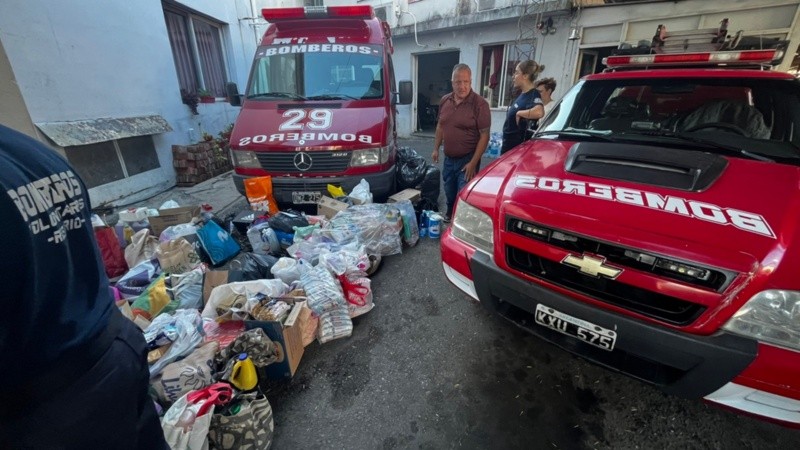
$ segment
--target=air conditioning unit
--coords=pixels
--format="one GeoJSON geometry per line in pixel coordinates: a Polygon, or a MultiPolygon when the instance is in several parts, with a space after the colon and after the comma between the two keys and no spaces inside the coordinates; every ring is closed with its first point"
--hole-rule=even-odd
{"type": "Polygon", "coordinates": [[[484,11],[491,10],[496,8],[495,4],[495,0],[478,0],[478,11],[484,11]]]}

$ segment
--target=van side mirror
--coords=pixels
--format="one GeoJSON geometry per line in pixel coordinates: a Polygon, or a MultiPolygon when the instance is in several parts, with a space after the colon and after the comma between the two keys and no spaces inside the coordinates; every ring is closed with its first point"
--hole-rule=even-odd
{"type": "Polygon", "coordinates": [[[229,102],[231,106],[242,106],[241,94],[239,94],[237,84],[234,82],[226,83],[226,92],[229,102]]]}
{"type": "Polygon", "coordinates": [[[413,85],[412,81],[407,80],[403,81],[399,81],[399,104],[404,105],[411,104],[413,96],[413,85]]]}

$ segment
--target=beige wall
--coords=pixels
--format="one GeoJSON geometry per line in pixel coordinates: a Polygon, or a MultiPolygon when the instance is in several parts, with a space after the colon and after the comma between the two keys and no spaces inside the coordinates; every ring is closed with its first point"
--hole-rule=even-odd
{"type": "Polygon", "coordinates": [[[0,124],[10,127],[33,137],[39,139],[37,131],[32,121],[18,86],[4,48],[0,41],[0,124]]]}

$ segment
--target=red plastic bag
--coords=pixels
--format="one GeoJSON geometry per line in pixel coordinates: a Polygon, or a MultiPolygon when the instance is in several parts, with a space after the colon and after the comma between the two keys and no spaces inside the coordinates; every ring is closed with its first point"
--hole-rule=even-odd
{"type": "Polygon", "coordinates": [[[126,273],[128,269],[123,250],[120,246],[117,236],[113,228],[107,227],[98,227],[94,229],[96,238],[101,254],[106,273],[109,278],[113,278],[118,277],[126,273]]]}

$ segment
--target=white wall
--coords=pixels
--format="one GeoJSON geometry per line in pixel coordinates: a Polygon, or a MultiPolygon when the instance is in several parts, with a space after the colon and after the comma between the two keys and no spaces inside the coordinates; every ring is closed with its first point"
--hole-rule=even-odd
{"type": "MultiPolygon", "coordinates": [[[[190,144],[188,129],[215,134],[235,120],[239,110],[224,103],[199,105],[200,116],[193,116],[181,101],[179,86],[160,0],[84,0],[80,2],[55,2],[43,0],[3,0],[0,4],[0,35],[20,90],[33,122],[60,122],[87,119],[161,114],[175,131],[154,136],[161,168],[93,189],[89,192],[95,205],[133,194],[145,197],[174,184],[175,174],[172,167],[171,144],[190,144]]],[[[228,25],[223,42],[230,78],[243,89],[256,46],[256,40],[249,22],[238,19],[252,16],[250,0],[219,1],[213,0],[184,0],[181,4],[228,25]]],[[[253,0],[259,9],[270,1],[253,0]]]]}

